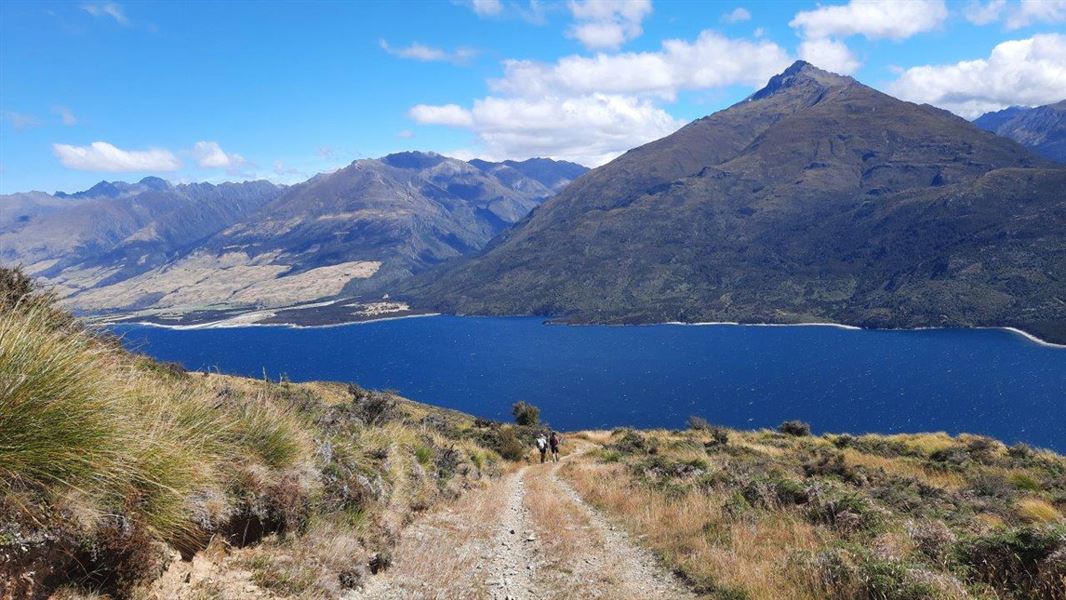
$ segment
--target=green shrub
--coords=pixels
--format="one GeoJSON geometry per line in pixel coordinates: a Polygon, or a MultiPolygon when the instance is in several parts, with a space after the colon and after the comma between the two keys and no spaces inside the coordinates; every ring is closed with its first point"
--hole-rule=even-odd
{"type": "Polygon", "coordinates": [[[798,420],[790,420],[784,422],[778,426],[778,431],[783,434],[800,437],[811,435],[811,428],[809,424],[798,420]]]}
{"type": "Polygon", "coordinates": [[[528,449],[527,445],[520,440],[513,427],[502,427],[497,432],[497,438],[494,447],[498,454],[505,459],[513,461],[517,461],[522,459],[527,455],[528,449]]]}
{"type": "Polygon", "coordinates": [[[1011,591],[1019,597],[1032,598],[1055,598],[1055,593],[1061,593],[1062,578],[1066,576],[1066,527],[1060,526],[1044,527],[1026,527],[971,537],[958,542],[955,548],[955,559],[965,567],[969,578],[1002,589],[1011,591]]]}
{"type": "Polygon", "coordinates": [[[631,429],[623,429],[615,432],[612,436],[617,438],[609,444],[610,448],[623,453],[643,453],[650,447],[644,435],[631,429]]]}
{"type": "Polygon", "coordinates": [[[540,409],[523,401],[519,401],[512,406],[512,413],[515,419],[516,424],[523,426],[535,426],[539,424],[540,420],[540,409]]]}
{"type": "Polygon", "coordinates": [[[1039,491],[1041,486],[1035,479],[1024,473],[1013,473],[1009,475],[1008,480],[1016,488],[1028,491],[1039,491]]]}
{"type": "Polygon", "coordinates": [[[883,523],[884,519],[883,511],[879,509],[863,494],[836,484],[832,485],[820,484],[807,489],[810,499],[806,506],[806,514],[812,522],[826,524],[846,535],[855,533],[859,531],[875,529],[883,523]]]}
{"type": "Polygon", "coordinates": [[[416,460],[424,466],[428,466],[433,456],[433,449],[427,446],[418,446],[414,451],[416,460]]]}
{"type": "Polygon", "coordinates": [[[949,597],[936,585],[920,576],[923,572],[918,565],[879,556],[863,548],[851,545],[827,549],[817,554],[811,563],[812,586],[825,598],[835,600],[933,600],[949,597]]]}

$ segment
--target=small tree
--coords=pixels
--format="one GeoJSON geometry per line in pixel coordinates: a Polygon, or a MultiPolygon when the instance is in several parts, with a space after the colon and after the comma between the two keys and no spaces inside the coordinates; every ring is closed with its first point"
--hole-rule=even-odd
{"type": "Polygon", "coordinates": [[[540,420],[540,410],[535,406],[527,403],[523,401],[519,401],[513,405],[512,410],[516,424],[523,426],[535,426],[539,424],[540,420]]]}

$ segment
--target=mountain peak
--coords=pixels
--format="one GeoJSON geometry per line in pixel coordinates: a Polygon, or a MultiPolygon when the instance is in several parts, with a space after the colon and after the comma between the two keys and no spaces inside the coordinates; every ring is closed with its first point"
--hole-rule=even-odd
{"type": "Polygon", "coordinates": [[[139,181],[139,184],[153,190],[165,190],[170,188],[170,183],[164,179],[154,176],[146,176],[139,181]]]}
{"type": "Polygon", "coordinates": [[[446,157],[436,153],[431,152],[411,151],[390,154],[380,159],[383,163],[396,168],[407,169],[424,169],[432,167],[446,160],[446,157]]]}
{"type": "Polygon", "coordinates": [[[856,82],[851,78],[820,69],[812,64],[802,60],[798,60],[779,74],[772,77],[766,86],[749,97],[750,100],[758,100],[772,95],[781,90],[812,84],[823,88],[842,87],[856,82]]]}

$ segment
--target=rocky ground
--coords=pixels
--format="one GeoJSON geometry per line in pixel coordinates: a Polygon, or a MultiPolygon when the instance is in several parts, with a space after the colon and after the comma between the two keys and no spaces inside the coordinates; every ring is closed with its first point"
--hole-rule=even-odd
{"type": "Polygon", "coordinates": [[[353,599],[443,598],[472,598],[528,600],[544,598],[695,598],[672,574],[660,568],[656,558],[584,501],[557,473],[561,465],[582,453],[582,449],[558,463],[524,465],[492,486],[469,494],[453,504],[425,517],[406,531],[394,555],[392,568],[349,597],[353,599]]]}

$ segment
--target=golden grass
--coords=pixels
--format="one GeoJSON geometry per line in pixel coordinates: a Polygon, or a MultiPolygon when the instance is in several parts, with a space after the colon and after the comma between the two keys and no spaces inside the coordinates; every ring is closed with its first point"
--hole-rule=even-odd
{"type": "Polygon", "coordinates": [[[1026,522],[1031,523],[1056,523],[1064,520],[1063,515],[1052,505],[1043,499],[1035,497],[1027,497],[1017,501],[1015,509],[1021,519],[1026,522]]]}
{"type": "Polygon", "coordinates": [[[860,452],[852,449],[845,449],[843,453],[846,464],[856,466],[881,469],[892,475],[915,478],[931,486],[949,489],[960,489],[967,484],[967,479],[958,473],[933,469],[929,468],[919,460],[906,457],[889,458],[860,452]]]}
{"type": "Polygon", "coordinates": [[[807,591],[801,583],[802,577],[787,566],[795,552],[813,553],[825,546],[816,527],[789,513],[762,513],[755,519],[732,520],[724,515],[721,508],[722,499],[700,493],[687,493],[671,497],[633,484],[623,466],[582,462],[565,465],[561,471],[585,499],[617,520],[630,532],[661,556],[668,567],[679,570],[699,585],[746,589],[751,598],[762,600],[780,599],[784,600],[817,598],[817,594],[807,591]]]}

